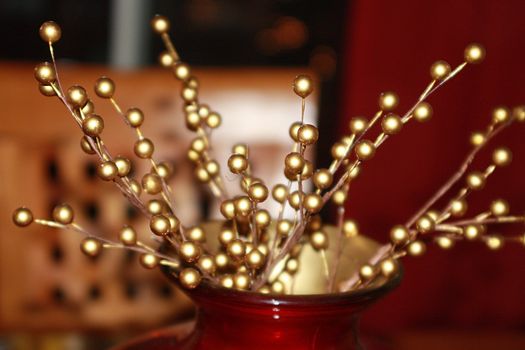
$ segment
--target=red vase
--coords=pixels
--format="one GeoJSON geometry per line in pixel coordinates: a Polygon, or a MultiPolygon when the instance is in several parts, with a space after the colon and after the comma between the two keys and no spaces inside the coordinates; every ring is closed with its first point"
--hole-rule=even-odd
{"type": "MultiPolygon", "coordinates": [[[[188,293],[197,306],[196,318],[194,323],[181,325],[154,332],[116,348],[122,350],[150,349],[154,350],[167,349],[173,350],[186,349],[212,350],[227,349],[262,349],[266,350],[315,349],[363,349],[358,336],[358,323],[361,312],[367,307],[398,285],[401,279],[401,272],[380,286],[347,293],[312,295],[266,295],[220,288],[205,283],[188,293]]],[[[177,283],[177,279],[170,274],[170,278],[177,283]]]]}

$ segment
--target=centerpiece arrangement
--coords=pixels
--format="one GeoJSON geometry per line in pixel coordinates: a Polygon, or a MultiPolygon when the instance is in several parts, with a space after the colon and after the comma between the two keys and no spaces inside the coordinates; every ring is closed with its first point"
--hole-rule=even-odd
{"type": "Polygon", "coordinates": [[[195,134],[186,154],[194,167],[195,177],[208,187],[220,202],[221,220],[189,226],[177,217],[177,207],[185,204],[172,201],[172,189],[168,183],[172,170],[169,164],[156,159],[154,143],[140,129],[147,118],[139,108],[126,108],[118,103],[116,83],[106,76],[95,82],[94,94],[111,104],[136,138],[133,150],[136,157],[151,165],[150,171],[138,177],[131,176],[131,159],[110,153],[103,139],[104,119],[96,113],[94,102],[82,86],[76,85],[66,89],[61,85],[53,48],[61,36],[61,28],[55,22],[45,22],[40,28],[40,36],[49,46],[51,61],[35,66],[35,77],[42,95],[58,98],[81,130],[80,147],[86,153],[98,159],[97,173],[102,180],[113,182],[131,204],[138,208],[149,220],[151,233],[157,246],[140,241],[134,227],[124,226],[117,234],[105,235],[89,231],[76,222],[73,208],[64,203],[54,208],[51,219],[34,218],[30,209],[23,207],[14,210],[13,219],[18,226],[35,224],[76,231],[85,236],[81,244],[81,251],[90,257],[110,249],[128,249],[139,253],[139,262],[147,269],[161,268],[166,275],[187,290],[199,307],[196,327],[186,338],[181,331],[164,333],[132,344],[127,348],[170,348],[177,349],[232,348],[360,348],[355,332],[358,312],[399,283],[401,270],[398,260],[405,256],[420,256],[432,242],[444,249],[450,249],[457,240],[484,241],[489,249],[499,249],[507,242],[525,242],[522,235],[505,236],[492,233],[495,225],[521,223],[525,221],[524,215],[512,215],[506,200],[496,199],[486,211],[465,218],[470,192],[482,190],[492,172],[511,163],[512,152],[504,146],[493,149],[491,162],[483,169],[471,169],[472,162],[494,137],[516,122],[525,122],[525,106],[495,108],[485,130],[474,132],[470,140],[472,148],[459,168],[411,218],[390,230],[390,243],[381,245],[363,236],[354,220],[345,219],[345,205],[352,182],[359,176],[361,169],[390,137],[396,137],[409,122],[426,122],[432,117],[432,108],[426,99],[469,65],[481,62],[485,56],[485,49],[479,43],[466,46],[462,63],[453,68],[445,61],[437,61],[430,68],[431,80],[412,107],[402,115],[397,113],[398,97],[394,92],[380,93],[377,112],[369,119],[362,117],[353,118],[345,135],[332,146],[330,167],[316,169],[314,161],[306,158],[306,150],[317,142],[320,133],[315,125],[304,123],[305,102],[313,89],[313,81],[306,75],[297,76],[292,84],[293,91],[299,98],[300,106],[297,121],[290,126],[291,150],[282,161],[286,182],[270,186],[252,172],[248,145],[234,144],[226,169],[237,177],[240,187],[238,194],[228,194],[220,164],[213,156],[212,132],[221,125],[221,115],[199,99],[200,84],[188,65],[182,61],[169,36],[170,24],[166,17],[156,15],[151,22],[153,30],[161,36],[167,50],[159,56],[160,65],[170,69],[182,85],[181,94],[186,127],[195,134]],[[337,218],[334,225],[323,224],[319,212],[330,202],[335,203],[337,218]],[[264,207],[271,199],[279,204],[278,212],[272,213],[264,207]],[[293,216],[284,215],[287,207],[293,208],[293,216]],[[435,205],[444,200],[448,201],[442,208],[435,205]],[[450,194],[460,184],[460,191],[450,194]]]}

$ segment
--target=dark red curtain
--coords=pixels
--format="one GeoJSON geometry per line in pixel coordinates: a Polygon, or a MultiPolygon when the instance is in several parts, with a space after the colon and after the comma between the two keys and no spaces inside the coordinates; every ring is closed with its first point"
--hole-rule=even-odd
{"type": "MultiPolygon", "coordinates": [[[[487,58],[481,65],[470,66],[428,101],[434,106],[434,116],[429,123],[410,122],[400,134],[387,141],[373,160],[365,164],[361,176],[351,187],[347,216],[358,219],[364,232],[381,241],[387,241],[390,227],[407,219],[459,165],[469,148],[468,139],[471,131],[483,128],[487,125],[493,108],[498,105],[512,106],[525,103],[523,83],[525,76],[525,2],[521,0],[446,0],[436,1],[406,0],[402,1],[356,0],[349,7],[343,75],[341,130],[348,130],[348,121],[352,116],[361,115],[372,116],[376,109],[379,92],[390,90],[397,92],[401,100],[398,111],[401,115],[412,105],[430,80],[429,67],[436,60],[445,59],[454,67],[462,62],[464,47],[471,42],[480,42],[487,48],[487,58]]],[[[406,273],[402,286],[368,313],[364,321],[364,328],[387,331],[417,327],[492,328],[525,327],[525,247],[519,244],[508,245],[498,252],[489,251],[482,243],[464,243],[447,252],[432,245],[424,257],[403,259],[406,273]]],[[[525,124],[518,124],[498,138],[474,166],[480,170],[488,164],[491,150],[498,145],[508,145],[515,152],[512,166],[497,171],[490,179],[485,190],[470,197],[471,214],[486,209],[494,198],[501,197],[508,199],[515,214],[525,213],[525,124]]],[[[525,232],[520,225],[512,230],[517,234],[525,232]]]]}

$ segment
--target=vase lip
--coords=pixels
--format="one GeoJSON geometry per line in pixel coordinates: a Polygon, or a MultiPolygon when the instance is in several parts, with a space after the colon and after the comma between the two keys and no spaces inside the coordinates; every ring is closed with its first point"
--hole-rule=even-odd
{"type": "MultiPolygon", "coordinates": [[[[215,300],[220,299],[226,302],[230,301],[236,303],[250,304],[257,305],[278,305],[296,306],[315,305],[322,304],[326,306],[333,305],[357,304],[367,301],[372,302],[386,294],[398,286],[402,280],[403,274],[403,268],[400,264],[396,274],[392,276],[387,280],[379,285],[356,290],[339,293],[309,294],[264,294],[252,291],[246,291],[227,288],[215,285],[204,279],[195,289],[190,290],[180,287],[191,299],[202,301],[211,298],[215,300]]],[[[166,276],[180,286],[178,279],[169,266],[162,266],[161,269],[166,276]]]]}

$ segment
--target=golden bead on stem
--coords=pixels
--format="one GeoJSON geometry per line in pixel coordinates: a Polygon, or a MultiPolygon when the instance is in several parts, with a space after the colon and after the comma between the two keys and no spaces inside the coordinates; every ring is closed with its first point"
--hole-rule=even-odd
{"type": "Polygon", "coordinates": [[[99,116],[95,114],[91,114],[84,119],[82,123],[82,128],[84,133],[89,136],[94,137],[95,137],[99,136],[102,132],[104,128],[104,123],[103,119],[99,116]]]}
{"type": "Polygon", "coordinates": [[[155,173],[148,173],[143,176],[142,181],[142,187],[146,192],[146,193],[154,195],[159,193],[162,191],[163,187],[162,182],[162,178],[158,175],[155,173]]]}
{"type": "Polygon", "coordinates": [[[115,90],[115,84],[112,79],[109,78],[105,76],[102,76],[96,81],[95,86],[95,92],[99,97],[107,99],[111,98],[114,94],[115,90]]]}
{"type": "Polygon", "coordinates": [[[130,108],[126,111],[125,116],[127,121],[131,127],[136,128],[141,126],[144,120],[144,113],[138,108],[132,107],[134,108],[130,108]]]}
{"type": "Polygon", "coordinates": [[[90,257],[95,257],[99,255],[103,248],[101,242],[98,240],[94,238],[85,238],[81,243],[80,247],[82,252],[86,255],[90,257]]]}
{"type": "Polygon", "coordinates": [[[290,172],[294,174],[298,174],[303,171],[302,170],[304,166],[305,162],[305,161],[301,154],[297,152],[290,152],[285,158],[285,169],[290,172]]]}
{"type": "Polygon", "coordinates": [[[313,83],[310,77],[306,75],[299,75],[294,79],[293,84],[293,89],[296,94],[302,98],[306,98],[307,97],[312,93],[313,89],[313,83]]]}
{"type": "Polygon", "coordinates": [[[320,195],[315,193],[310,193],[305,196],[304,195],[303,204],[304,208],[310,213],[314,214],[320,211],[322,207],[322,199],[320,195]]]}
{"type": "Polygon", "coordinates": [[[245,156],[238,154],[234,154],[228,158],[228,166],[231,172],[235,174],[239,174],[245,171],[248,167],[248,162],[245,156]]]}
{"type": "MultiPolygon", "coordinates": [[[[45,86],[56,81],[56,73],[54,68],[53,65],[47,62],[45,62],[37,65],[34,70],[34,75],[38,82],[42,84],[45,86]]],[[[53,95],[55,94],[54,90],[50,87],[53,91],[53,95]]]]}
{"type": "Polygon", "coordinates": [[[118,169],[116,165],[113,161],[105,161],[99,165],[97,169],[97,173],[100,178],[105,181],[111,181],[115,179],[118,175],[118,169]]]}
{"type": "Polygon", "coordinates": [[[200,247],[194,242],[190,241],[185,241],[180,245],[179,250],[179,254],[182,259],[189,263],[195,262],[196,261],[200,258],[202,251],[200,247]]]}
{"type": "Polygon", "coordinates": [[[127,246],[131,246],[136,245],[137,241],[137,235],[135,230],[130,226],[125,225],[120,231],[119,234],[119,239],[121,243],[127,246]]]}
{"type": "Polygon", "coordinates": [[[53,21],[46,21],[40,26],[39,30],[39,34],[42,40],[47,43],[52,43],[50,44],[57,42],[61,37],[61,29],[58,24],[53,21]]]}
{"type": "Polygon", "coordinates": [[[306,145],[311,145],[313,144],[318,140],[319,136],[319,132],[316,126],[309,124],[303,124],[298,130],[297,134],[298,140],[302,143],[306,145]]]}
{"type": "Polygon", "coordinates": [[[76,85],[69,88],[66,93],[66,99],[69,104],[74,108],[81,108],[85,106],[85,105],[88,101],[88,96],[86,91],[83,87],[76,85]]]}
{"type": "Polygon", "coordinates": [[[468,186],[471,190],[479,190],[483,188],[485,184],[485,179],[486,181],[484,174],[478,171],[474,171],[467,175],[466,181],[468,186]]]}
{"type": "Polygon", "coordinates": [[[30,209],[29,209],[25,207],[22,207],[18,208],[13,212],[12,219],[15,224],[16,225],[20,227],[25,227],[29,225],[33,222],[33,215],[30,209]]]}
{"type": "Polygon", "coordinates": [[[347,238],[358,236],[359,232],[359,228],[357,222],[354,220],[348,219],[343,222],[343,232],[347,238]]]}
{"type": "Polygon", "coordinates": [[[285,202],[288,196],[288,190],[286,186],[282,184],[278,184],[273,187],[272,192],[272,196],[277,202],[281,203],[285,202]]]}
{"type": "Polygon", "coordinates": [[[319,169],[313,176],[313,182],[315,186],[319,189],[323,190],[331,186],[331,185],[333,181],[333,176],[331,172],[327,169],[319,169]]]}
{"type": "Polygon", "coordinates": [[[180,272],[179,276],[179,280],[182,286],[189,289],[193,289],[195,288],[200,284],[201,280],[201,275],[196,269],[192,268],[185,268],[180,272]]]}
{"type": "Polygon", "coordinates": [[[504,147],[500,147],[496,149],[495,149],[492,156],[492,160],[495,165],[500,166],[505,166],[511,163],[512,159],[512,153],[508,148],[504,147]]]}
{"type": "Polygon", "coordinates": [[[359,160],[368,160],[372,158],[374,156],[376,148],[372,141],[366,140],[362,140],[364,141],[361,141],[356,145],[355,152],[359,160]]]}
{"type": "Polygon", "coordinates": [[[445,78],[449,75],[451,71],[451,67],[450,66],[447,62],[443,60],[439,60],[432,64],[431,68],[430,69],[430,74],[433,80],[441,80],[445,78]]]}
{"type": "Polygon", "coordinates": [[[74,212],[71,206],[67,204],[61,204],[54,207],[52,214],[53,220],[56,222],[64,225],[68,225],[72,223],[74,219],[74,212]]]}
{"type": "Polygon", "coordinates": [[[389,114],[384,118],[383,119],[381,125],[382,129],[385,134],[390,135],[397,134],[401,129],[403,125],[401,119],[398,115],[394,114],[389,114]]]}
{"type": "Polygon", "coordinates": [[[242,259],[245,255],[246,251],[246,247],[244,242],[242,240],[238,239],[233,239],[232,241],[227,244],[226,250],[229,256],[236,259],[242,259]]]}
{"type": "Polygon", "coordinates": [[[135,142],[134,147],[134,152],[139,158],[146,159],[151,158],[154,152],[154,145],[152,141],[146,138],[144,138],[135,142]]]}
{"type": "Polygon", "coordinates": [[[493,215],[497,217],[500,216],[504,216],[508,214],[510,209],[509,210],[509,206],[508,202],[502,199],[497,199],[492,202],[490,206],[490,210],[492,214],[493,215]]]}
{"type": "Polygon", "coordinates": [[[170,23],[168,19],[164,16],[160,15],[156,14],[151,21],[151,26],[154,32],[158,34],[162,34],[168,32],[170,28],[170,23]]]}
{"type": "Polygon", "coordinates": [[[140,263],[143,267],[148,269],[152,269],[158,266],[159,262],[159,258],[156,256],[150,253],[145,253],[147,254],[141,254],[139,261],[140,263]]]}
{"type": "Polygon", "coordinates": [[[385,92],[381,94],[380,93],[379,102],[379,108],[383,111],[388,112],[394,110],[397,106],[399,102],[399,99],[397,95],[393,92],[385,92]]]}
{"type": "Polygon", "coordinates": [[[426,244],[421,241],[417,240],[409,244],[408,249],[408,251],[409,255],[414,256],[420,256],[424,254],[426,250],[426,244]]]}
{"type": "Polygon", "coordinates": [[[357,134],[359,134],[365,130],[368,124],[366,118],[362,117],[355,117],[350,120],[349,127],[352,133],[357,134]]]}
{"type": "Polygon", "coordinates": [[[510,118],[511,114],[509,109],[506,107],[501,106],[494,109],[492,114],[492,118],[495,123],[502,123],[507,122],[510,118]]]}
{"type": "Polygon", "coordinates": [[[428,233],[434,230],[435,226],[435,220],[429,215],[423,215],[423,216],[419,218],[416,222],[416,227],[418,231],[419,232],[425,234],[423,233],[428,233]]]}
{"type": "Polygon", "coordinates": [[[426,102],[420,102],[415,109],[413,114],[415,119],[420,122],[425,122],[431,119],[433,112],[433,110],[430,104],[426,102]]]}
{"type": "Polygon", "coordinates": [[[464,57],[465,61],[472,64],[476,64],[481,62],[484,60],[486,53],[484,47],[479,44],[475,43],[472,43],[466,47],[464,53],[464,57]]]}
{"type": "Polygon", "coordinates": [[[402,225],[396,225],[391,229],[390,234],[390,238],[393,244],[397,245],[401,245],[405,244],[408,240],[410,236],[409,230],[404,226],[402,225]]]}
{"type": "Polygon", "coordinates": [[[170,231],[171,227],[170,220],[166,216],[159,214],[158,215],[154,215],[150,220],[150,229],[155,235],[159,236],[163,236],[165,235],[170,231]]]}
{"type": "Polygon", "coordinates": [[[309,237],[309,241],[312,247],[316,250],[324,250],[328,248],[329,244],[328,236],[327,235],[324,231],[319,230],[312,233],[311,233],[309,237]]]}

